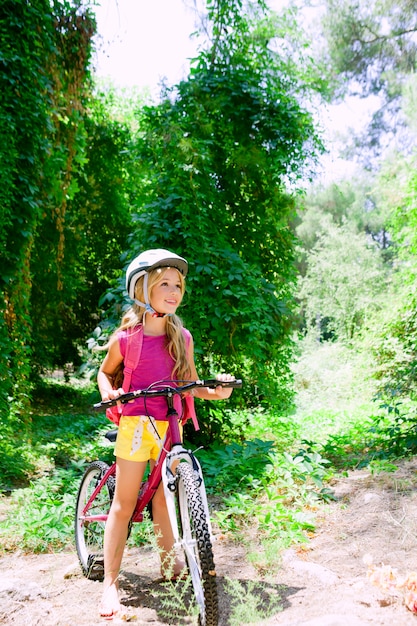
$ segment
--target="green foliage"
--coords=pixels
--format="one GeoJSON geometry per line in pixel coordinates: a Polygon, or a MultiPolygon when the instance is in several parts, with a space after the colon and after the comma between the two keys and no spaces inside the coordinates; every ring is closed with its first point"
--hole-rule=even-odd
{"type": "Polygon", "coordinates": [[[347,224],[340,227],[329,227],[328,231],[321,236],[308,258],[308,265],[305,276],[301,281],[299,296],[301,301],[307,325],[316,328],[317,336],[322,336],[324,320],[326,324],[325,329],[329,336],[334,336],[342,340],[349,341],[356,335],[366,323],[370,313],[382,305],[381,296],[384,290],[385,276],[379,251],[375,245],[369,245],[365,235],[358,234],[347,224]]]}
{"type": "MultiPolygon", "coordinates": [[[[287,454],[271,456],[270,463],[267,467],[266,477],[260,480],[253,479],[250,483],[250,490],[242,491],[239,485],[239,491],[232,492],[223,499],[223,509],[216,512],[214,516],[222,531],[238,536],[243,532],[256,529],[257,538],[278,539],[283,549],[294,543],[302,543],[307,541],[308,533],[315,529],[315,522],[312,510],[317,503],[319,497],[316,482],[320,482],[320,489],[322,489],[322,477],[326,474],[323,465],[326,461],[317,453],[305,459],[299,456],[293,457],[287,454]],[[310,475],[313,467],[314,481],[310,475]]],[[[327,500],[332,494],[323,489],[322,495],[327,500]]]]}
{"type": "MultiPolygon", "coordinates": [[[[304,340],[304,356],[300,356],[295,379],[300,389],[309,390],[308,396],[300,397],[298,410],[286,432],[284,419],[277,424],[276,441],[256,438],[241,441],[242,432],[248,433],[248,413],[231,418],[231,423],[245,424],[245,429],[237,431],[237,440],[233,440],[233,426],[228,432],[230,443],[198,451],[197,456],[201,460],[207,488],[213,501],[213,516],[222,531],[232,536],[256,538],[257,555],[250,558],[260,572],[270,571],[271,555],[294,543],[306,542],[315,528],[315,512],[322,501],[327,502],[332,498],[329,482],[335,469],[369,466],[371,471],[390,470],[396,459],[416,452],[416,404],[387,404],[378,408],[369,402],[372,390],[362,374],[369,368],[366,358],[339,344],[319,345],[316,351],[304,340]],[[307,373],[315,384],[306,385],[307,373]]],[[[0,524],[1,544],[7,549],[14,549],[18,541],[20,547],[33,550],[57,549],[71,545],[73,529],[67,514],[73,510],[75,493],[86,462],[95,458],[112,461],[112,447],[104,447],[100,438],[110,425],[105,417],[88,415],[88,406],[97,399],[91,388],[74,390],[70,384],[48,382],[37,394],[31,417],[37,425],[31,447],[23,441],[20,446],[22,457],[30,460],[31,466],[25,466],[24,475],[32,479],[30,488],[16,490],[9,514],[0,524]],[[71,494],[71,503],[65,494],[71,494]],[[29,505],[29,513],[23,509],[29,505]]],[[[275,415],[262,410],[258,414],[265,424],[265,431],[274,436],[275,415]]],[[[149,524],[138,528],[131,540],[137,545],[149,541],[149,524]]],[[[256,423],[257,411],[249,416],[256,423]]]]}
{"type": "Polygon", "coordinates": [[[416,31],[415,13],[412,5],[406,0],[401,1],[385,0],[374,0],[365,6],[347,0],[341,2],[334,0],[327,0],[323,25],[329,48],[330,57],[341,87],[346,89],[346,79],[356,82],[356,90],[360,86],[365,93],[376,93],[391,98],[398,96],[401,78],[415,69],[417,48],[413,35],[416,31]]]}
{"type": "MultiPolygon", "coordinates": [[[[338,432],[340,447],[335,443],[335,456],[341,456],[341,447],[346,444],[351,449],[352,457],[361,462],[372,457],[373,451],[383,455],[387,453],[382,439],[393,437],[392,447],[396,454],[407,454],[407,449],[413,449],[413,433],[416,359],[415,348],[417,332],[415,310],[416,299],[415,288],[416,214],[415,199],[416,183],[414,154],[403,155],[395,149],[386,157],[367,197],[371,202],[370,206],[364,200],[360,221],[354,210],[354,202],[344,208],[340,198],[332,204],[328,202],[334,195],[329,189],[325,195],[313,196],[307,204],[307,211],[297,230],[303,239],[305,272],[310,264],[322,267],[323,273],[318,271],[314,281],[309,284],[307,308],[312,309],[315,301],[323,293],[318,284],[320,275],[325,279],[327,289],[337,282],[334,303],[327,296],[328,311],[336,308],[340,291],[346,289],[346,284],[356,265],[356,259],[349,260],[349,254],[354,254],[354,240],[346,237],[345,244],[348,252],[339,253],[336,261],[334,247],[344,245],[342,240],[334,238],[333,253],[310,257],[310,253],[317,241],[314,229],[325,234],[340,217],[349,224],[353,222],[370,233],[380,248],[386,271],[379,276],[375,275],[373,287],[367,280],[373,276],[364,266],[363,279],[358,276],[356,301],[349,314],[353,312],[358,303],[365,304],[365,316],[357,337],[363,345],[355,344],[359,356],[368,351],[368,372],[363,373],[376,398],[376,406],[367,406],[363,429],[350,424],[343,435],[338,432]],[[391,433],[383,435],[384,416],[380,418],[380,405],[397,408],[398,402],[402,403],[400,412],[404,421],[401,428],[392,428],[391,433]],[[379,434],[375,439],[366,430],[371,427],[379,434]],[[366,206],[369,206],[371,218],[367,217],[366,206]],[[371,297],[371,302],[366,306],[366,297],[371,297]],[[313,282],[318,286],[312,295],[313,282]],[[369,455],[363,450],[369,445],[369,455]],[[410,430],[405,424],[410,419],[410,430]],[[381,289],[378,294],[377,282],[381,289]],[[378,235],[378,222],[381,229],[378,235]]],[[[328,330],[333,331],[335,321],[320,319],[321,338],[328,330]]],[[[332,412],[327,409],[324,417],[339,421],[340,411],[332,412]]],[[[310,320],[315,315],[311,309],[310,320]]],[[[339,389],[341,381],[335,381],[339,389]]],[[[317,311],[321,306],[316,302],[317,311]]]]}
{"type": "Polygon", "coordinates": [[[396,151],[384,163],[378,181],[382,197],[390,209],[390,229],[394,238],[400,244],[398,254],[405,267],[401,267],[401,280],[415,283],[415,270],[413,265],[407,261],[415,255],[417,248],[417,238],[416,234],[417,218],[416,196],[417,190],[416,157],[415,151],[406,158],[400,157],[396,151]]]}
{"type": "Polygon", "coordinates": [[[100,316],[99,301],[102,294],[121,269],[123,262],[120,258],[130,229],[129,179],[135,167],[128,153],[132,130],[131,121],[120,119],[120,109],[116,114],[114,90],[109,89],[94,97],[90,95],[89,63],[95,22],[89,9],[70,2],[29,3],[7,1],[0,25],[3,63],[0,67],[0,80],[4,87],[0,109],[3,157],[0,165],[2,225],[5,246],[0,246],[2,263],[0,345],[1,416],[25,423],[27,431],[31,426],[24,404],[38,375],[57,367],[65,370],[66,375],[81,363],[80,347],[100,316]]]}
{"type": "MultiPolygon", "coordinates": [[[[225,443],[235,441],[243,442],[247,440],[261,439],[266,440],[275,440],[279,446],[281,441],[285,441],[287,445],[297,438],[298,432],[298,427],[288,416],[286,412],[273,406],[269,408],[262,406],[259,398],[256,406],[257,397],[250,397],[236,398],[235,402],[208,403],[203,401],[196,401],[196,407],[201,431],[195,432],[192,423],[187,423],[185,427],[185,434],[187,439],[197,446],[214,446],[218,443],[225,443]]],[[[239,396],[242,390],[236,390],[233,395],[239,396]]]]}
{"type": "MultiPolygon", "coordinates": [[[[66,218],[67,201],[77,190],[71,175],[83,162],[84,134],[81,122],[81,113],[94,23],[89,12],[67,3],[41,1],[36,3],[5,0],[0,18],[0,39],[1,45],[0,84],[2,95],[0,106],[1,147],[0,198],[2,230],[0,241],[2,275],[0,279],[1,302],[0,309],[0,374],[1,392],[11,402],[30,392],[30,374],[34,360],[34,318],[38,322],[44,319],[47,307],[39,307],[34,316],[30,306],[33,285],[44,280],[46,285],[52,271],[57,280],[42,303],[57,307],[57,299],[52,296],[62,290],[62,264],[65,248],[64,226],[66,218]],[[43,253],[39,265],[35,261],[38,241],[43,253]]],[[[61,316],[66,312],[61,306],[61,316]]],[[[23,413],[20,421],[26,421],[23,413]]]]}
{"type": "Polygon", "coordinates": [[[383,472],[387,473],[391,473],[396,471],[400,468],[387,459],[376,459],[371,461],[368,465],[369,470],[370,470],[372,475],[374,476],[378,475],[383,472]]]}
{"type": "Polygon", "coordinates": [[[277,591],[253,581],[240,582],[240,581],[226,578],[226,590],[230,598],[231,608],[231,614],[228,623],[232,626],[237,626],[253,624],[257,624],[260,620],[264,620],[282,610],[282,601],[280,596],[275,593],[277,591]]]}
{"type": "Polygon", "coordinates": [[[381,466],[385,468],[396,459],[409,457],[417,452],[417,428],[416,407],[408,408],[403,412],[397,407],[386,407],[382,406],[364,422],[357,422],[344,431],[330,435],[320,448],[321,453],[329,459],[336,468],[343,469],[381,466]]]}
{"type": "MultiPolygon", "coordinates": [[[[23,387],[28,385],[31,352],[30,346],[31,321],[28,309],[30,293],[30,256],[35,231],[41,217],[39,170],[50,146],[46,138],[49,124],[48,108],[51,104],[51,84],[44,71],[48,57],[54,51],[53,18],[46,0],[34,4],[19,0],[15,2],[7,1],[2,4],[0,20],[0,90],[2,95],[0,105],[0,221],[2,225],[0,236],[0,263],[2,270],[0,278],[0,394],[4,404],[7,396],[12,397],[13,386],[17,383],[23,387]]],[[[7,417],[7,409],[2,415],[7,417]]]]}
{"type": "Polygon", "coordinates": [[[112,425],[104,414],[96,414],[92,412],[91,406],[100,399],[95,384],[81,387],[79,383],[74,387],[69,383],[50,381],[38,388],[33,396],[36,409],[33,416],[33,438],[32,447],[38,456],[48,458],[52,467],[65,468],[73,461],[83,459],[87,463],[98,458],[109,463],[113,461],[113,447],[101,437],[107,430],[111,430],[112,425]]]}
{"type": "Polygon", "coordinates": [[[405,303],[399,300],[401,306],[393,307],[390,318],[378,328],[378,335],[370,346],[376,361],[375,377],[378,382],[378,395],[390,403],[401,398],[410,398],[415,400],[417,389],[416,385],[417,355],[416,348],[417,326],[417,318],[415,306],[415,299],[410,293],[405,303]]]}
{"type": "Polygon", "coordinates": [[[284,441],[286,446],[290,445],[299,435],[299,429],[289,416],[280,412],[273,405],[269,410],[259,405],[250,409],[244,407],[238,411],[234,409],[225,408],[223,414],[226,416],[227,422],[222,424],[222,431],[218,434],[226,441],[239,440],[239,438],[246,440],[251,440],[258,439],[267,440],[274,439],[276,447],[281,448],[284,441]]]}
{"type": "Polygon", "coordinates": [[[417,334],[416,303],[416,274],[415,265],[417,212],[415,199],[417,186],[417,178],[415,174],[415,155],[401,156],[394,152],[385,161],[378,178],[378,184],[381,200],[390,210],[389,228],[396,245],[396,263],[387,301],[389,305],[374,321],[372,333],[369,333],[369,343],[376,365],[375,377],[378,382],[378,397],[388,406],[395,406],[401,400],[407,406],[416,400],[415,373],[417,364],[416,345],[417,334]]]}
{"type": "Polygon", "coordinates": [[[208,451],[203,450],[199,451],[199,458],[202,462],[207,491],[211,493],[217,492],[228,493],[247,488],[248,484],[252,484],[253,479],[260,479],[264,473],[269,459],[269,454],[275,442],[256,439],[251,441],[247,441],[242,444],[232,443],[225,446],[215,445],[208,451]]]}
{"type": "Polygon", "coordinates": [[[37,552],[65,548],[73,544],[73,533],[75,497],[86,462],[98,458],[111,462],[114,458],[113,447],[107,447],[101,436],[109,427],[109,421],[103,416],[92,415],[89,410],[91,404],[97,400],[96,391],[89,387],[77,387],[57,381],[50,381],[37,388],[33,398],[30,413],[33,425],[31,441],[20,432],[5,432],[1,448],[5,450],[0,459],[0,491],[12,493],[7,517],[0,523],[1,544],[5,550],[25,549],[37,552]],[[13,448],[8,442],[13,440],[13,448]]]}
{"type": "Polygon", "coordinates": [[[387,250],[390,245],[390,238],[387,232],[391,210],[383,200],[379,191],[381,186],[380,180],[376,186],[373,178],[368,172],[363,174],[357,173],[352,181],[346,180],[330,184],[327,188],[315,187],[310,189],[303,200],[303,206],[299,211],[298,218],[299,222],[296,227],[296,233],[301,242],[301,250],[304,262],[322,235],[327,233],[333,226],[342,227],[348,223],[355,232],[365,234],[377,243],[385,259],[388,255],[387,250]]]}
{"type": "Polygon", "coordinates": [[[11,513],[5,522],[0,522],[0,535],[2,539],[3,549],[12,550],[23,547],[27,550],[35,552],[48,552],[52,549],[60,550],[71,544],[74,524],[76,485],[75,478],[79,476],[79,467],[74,467],[73,471],[69,468],[53,472],[51,476],[41,478],[32,483],[31,487],[18,490],[14,492],[11,502],[11,513]]]}
{"type": "Polygon", "coordinates": [[[134,168],[129,153],[131,132],[126,123],[112,119],[107,111],[116,97],[111,90],[89,99],[88,115],[82,119],[84,151],[88,160],[72,173],[72,179],[78,190],[67,200],[65,221],[61,235],[65,241],[65,253],[59,267],[47,250],[54,238],[57,246],[59,236],[52,216],[43,220],[33,257],[35,275],[32,293],[32,311],[40,319],[33,333],[34,355],[35,365],[40,371],[54,367],[62,367],[68,364],[79,366],[82,361],[80,346],[96,323],[101,310],[99,304],[102,294],[119,273],[123,264],[121,258],[130,229],[129,180],[134,168]]]}
{"type": "MultiPolygon", "coordinates": [[[[19,445],[22,458],[31,461],[23,466],[25,479],[30,480],[30,486],[14,490],[9,514],[0,524],[0,533],[4,549],[14,549],[17,541],[21,547],[38,552],[71,546],[73,529],[72,520],[75,494],[86,463],[98,457],[110,463],[113,459],[113,447],[104,445],[102,434],[112,426],[104,416],[92,416],[87,409],[97,398],[91,387],[74,388],[71,384],[50,380],[38,388],[32,408],[33,439],[30,443],[23,441],[19,445]]],[[[202,462],[208,491],[217,494],[223,492],[226,498],[217,514],[220,525],[226,532],[244,528],[250,518],[263,538],[279,538],[283,545],[306,539],[306,532],[313,527],[312,515],[303,511],[318,497],[326,496],[322,485],[327,475],[324,460],[305,446],[293,455],[280,453],[275,442],[252,439],[242,443],[232,442],[225,446],[216,445],[212,450],[200,450],[197,455],[202,462]]],[[[149,541],[149,523],[135,528],[130,540],[137,545],[149,541]]],[[[283,422],[278,427],[277,433],[287,445],[294,434],[286,437],[283,422]]],[[[272,413],[268,429],[272,431],[275,419],[272,413]]],[[[13,474],[14,467],[5,467],[13,474]]],[[[268,422],[266,415],[262,412],[263,419],[268,422]]]]}
{"type": "Polygon", "coordinates": [[[192,592],[192,581],[190,576],[187,576],[185,580],[169,581],[162,584],[162,589],[154,591],[153,594],[158,600],[158,613],[170,622],[174,619],[176,624],[185,626],[189,624],[196,626],[199,622],[198,614],[199,610],[195,602],[194,595],[192,592]]]}
{"type": "Polygon", "coordinates": [[[20,438],[16,437],[16,433],[11,425],[7,426],[3,426],[0,435],[0,444],[2,452],[0,459],[0,493],[7,492],[17,485],[24,484],[29,476],[35,471],[34,454],[26,447],[20,445],[20,438]]]}
{"type": "MultiPolygon", "coordinates": [[[[338,469],[362,467],[377,463],[392,462],[396,459],[408,457],[416,452],[416,404],[405,384],[395,386],[395,374],[398,368],[399,383],[401,367],[400,361],[388,355],[394,345],[387,335],[380,336],[381,348],[385,346],[385,357],[375,352],[376,340],[367,333],[355,344],[348,347],[339,343],[309,344],[307,340],[303,341],[303,352],[295,368],[295,380],[297,387],[297,411],[294,420],[303,427],[303,436],[314,444],[313,448],[338,469]],[[392,358],[392,370],[386,367],[392,358]]],[[[375,334],[378,338],[380,330],[375,330],[375,334]]],[[[392,315],[396,319],[395,307],[392,315]]]]}
{"type": "Polygon", "coordinates": [[[281,557],[282,551],[285,546],[281,541],[280,538],[270,539],[267,537],[262,539],[257,543],[252,546],[249,543],[248,548],[247,559],[256,569],[259,574],[268,576],[269,579],[277,575],[282,565],[282,561],[281,557]]]}
{"type": "Polygon", "coordinates": [[[328,462],[308,445],[303,446],[293,456],[287,452],[280,453],[275,450],[273,442],[254,439],[241,445],[236,443],[225,446],[214,447],[207,451],[199,451],[199,457],[202,462],[206,486],[209,493],[222,493],[222,508],[215,512],[214,516],[221,530],[237,536],[243,531],[256,528],[258,539],[279,540],[281,548],[288,547],[291,543],[306,542],[308,531],[314,530],[314,517],[310,510],[320,498],[326,500],[333,497],[325,485],[329,477],[328,462]]]}
{"type": "Polygon", "coordinates": [[[408,130],[404,131],[405,119],[400,110],[402,91],[405,80],[415,72],[417,59],[415,7],[407,0],[373,0],[367,3],[353,2],[349,0],[326,0],[322,23],[322,31],[325,41],[321,46],[321,55],[327,62],[327,72],[333,82],[334,88],[334,99],[339,100],[349,94],[362,97],[376,96],[376,109],[363,135],[356,139],[356,154],[363,163],[366,159],[368,169],[375,169],[374,160],[384,147],[392,144],[393,136],[402,135],[399,145],[402,147],[408,143],[408,130]]]}

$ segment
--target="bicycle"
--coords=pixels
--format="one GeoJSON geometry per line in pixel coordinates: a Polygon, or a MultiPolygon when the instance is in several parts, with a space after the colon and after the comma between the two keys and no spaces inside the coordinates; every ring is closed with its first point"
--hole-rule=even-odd
{"type": "MultiPolygon", "coordinates": [[[[95,410],[104,410],[118,402],[125,403],[139,397],[165,397],[167,402],[167,414],[168,428],[155,466],[141,486],[130,524],[143,521],[145,511],[162,480],[171,524],[175,541],[174,547],[183,550],[199,614],[199,626],[218,626],[218,614],[217,586],[212,546],[213,538],[208,505],[201,466],[193,452],[184,448],[179,424],[182,420],[174,407],[174,395],[186,393],[197,387],[214,388],[218,386],[238,388],[242,386],[242,380],[223,381],[210,379],[189,382],[176,387],[172,385],[182,381],[161,381],[143,390],[130,391],[115,399],[93,405],[95,410]]],[[[114,494],[116,463],[110,466],[102,461],[92,461],[86,469],[79,487],[76,504],[75,535],[77,553],[83,574],[91,580],[103,580],[104,574],[103,546],[104,528],[114,494]]],[[[115,442],[117,429],[105,434],[110,441],[115,442]]]]}

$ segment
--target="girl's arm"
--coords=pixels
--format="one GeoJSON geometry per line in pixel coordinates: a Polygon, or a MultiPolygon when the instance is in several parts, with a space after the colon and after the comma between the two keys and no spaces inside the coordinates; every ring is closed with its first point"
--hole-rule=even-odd
{"type": "MultiPolygon", "coordinates": [[[[204,388],[196,388],[193,392],[194,396],[201,399],[212,400],[220,400],[229,398],[234,388],[226,388],[219,386],[214,389],[204,388]]],[[[196,371],[194,356],[193,340],[191,336],[188,349],[188,359],[190,366],[191,380],[198,380],[199,378],[196,371]]],[[[234,380],[234,377],[228,374],[221,374],[216,376],[217,379],[223,381],[229,381],[234,380]]]]}
{"type": "Polygon", "coordinates": [[[120,351],[119,342],[117,336],[113,336],[110,340],[108,351],[100,367],[97,378],[98,387],[102,397],[102,401],[106,401],[118,397],[123,391],[123,389],[113,389],[113,384],[114,376],[118,368],[123,361],[123,357],[120,351]]]}

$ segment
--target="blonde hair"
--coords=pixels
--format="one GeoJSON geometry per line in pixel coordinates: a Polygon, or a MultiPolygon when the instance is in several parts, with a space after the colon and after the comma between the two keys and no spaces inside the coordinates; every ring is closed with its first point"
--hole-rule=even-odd
{"type": "MultiPolygon", "coordinates": [[[[172,377],[180,380],[189,378],[191,374],[187,353],[187,349],[183,331],[183,325],[181,320],[176,314],[166,317],[166,324],[167,346],[168,352],[175,363],[172,373],[172,377]]],[[[123,316],[119,328],[111,335],[113,336],[122,330],[135,327],[144,322],[145,308],[134,303],[126,312],[123,316]]],[[[158,268],[149,272],[148,277],[148,294],[150,302],[153,287],[162,279],[165,273],[170,268],[158,268]]],[[[144,276],[140,276],[135,286],[135,297],[139,302],[144,302],[144,276]]],[[[177,270],[180,282],[181,290],[181,294],[184,295],[185,289],[185,280],[182,274],[177,270]]]]}

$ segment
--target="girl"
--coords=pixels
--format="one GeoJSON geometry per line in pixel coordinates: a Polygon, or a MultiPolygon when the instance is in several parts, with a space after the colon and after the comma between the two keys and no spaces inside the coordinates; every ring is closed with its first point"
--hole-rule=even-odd
{"type": "MultiPolygon", "coordinates": [[[[132,372],[131,389],[145,388],[156,381],[167,379],[198,380],[194,361],[192,337],[175,313],[183,298],[188,264],[185,259],[166,250],[156,249],[143,252],[130,263],[126,275],[126,289],[134,303],[124,316],[120,327],[111,337],[107,347],[108,351],[98,372],[98,385],[103,401],[118,397],[124,390],[113,388],[124,359],[128,333],[143,332],[143,340],[138,367],[132,372]]],[[[166,404],[163,398],[148,399],[145,407],[141,398],[123,406],[115,448],[117,477],[114,497],[105,529],[104,544],[104,565],[105,571],[103,597],[100,612],[101,616],[110,619],[122,610],[118,595],[118,577],[127,536],[128,526],[147,464],[153,467],[168,425],[166,419],[166,404]]],[[[169,520],[162,483],[152,499],[153,522],[161,557],[161,572],[165,574],[171,559],[174,540],[169,520]]],[[[195,396],[204,399],[224,399],[230,396],[232,389],[219,386],[214,390],[204,388],[195,390],[195,396]]],[[[179,576],[185,564],[174,558],[173,577],[179,576]]],[[[218,380],[234,380],[230,375],[220,375],[218,380]]]]}

